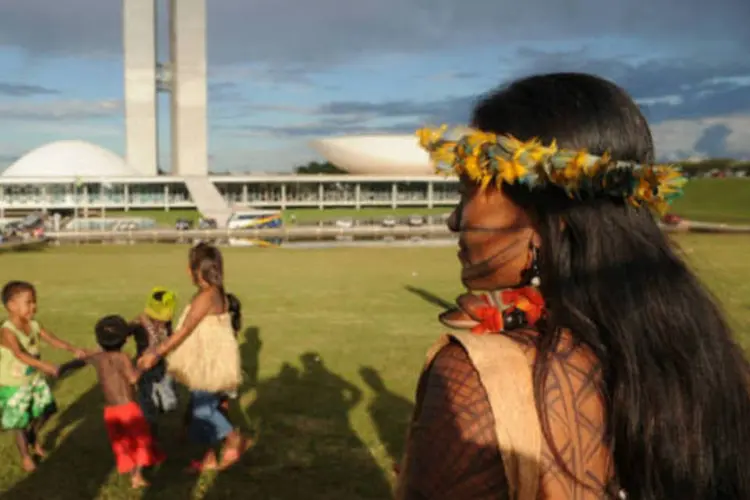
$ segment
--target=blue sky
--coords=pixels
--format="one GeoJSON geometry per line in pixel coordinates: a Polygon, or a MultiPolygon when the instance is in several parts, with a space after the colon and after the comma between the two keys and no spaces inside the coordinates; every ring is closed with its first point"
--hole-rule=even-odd
{"type": "MultiPolygon", "coordinates": [[[[208,7],[209,93],[209,144],[212,170],[283,171],[318,158],[308,145],[312,139],[332,135],[371,133],[409,133],[422,123],[465,122],[476,96],[516,77],[544,71],[588,71],[614,80],[631,92],[642,104],[653,127],[658,154],[667,159],[694,156],[726,156],[750,159],[750,34],[750,3],[745,0],[715,0],[709,7],[700,0],[573,0],[561,3],[544,0],[382,0],[376,3],[359,0],[210,0],[208,7]]],[[[0,168],[37,146],[61,139],[85,139],[122,155],[124,143],[120,0],[21,0],[0,2],[0,168]]],[[[168,166],[167,96],[162,96],[161,139],[164,166],[168,166]]]]}

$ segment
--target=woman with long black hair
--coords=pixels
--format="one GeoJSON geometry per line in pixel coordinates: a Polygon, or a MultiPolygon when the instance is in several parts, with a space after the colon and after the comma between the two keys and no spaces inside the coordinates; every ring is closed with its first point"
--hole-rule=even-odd
{"type": "Polygon", "coordinates": [[[473,110],[473,131],[461,137],[447,137],[442,132],[422,131],[422,142],[438,163],[451,168],[461,178],[461,199],[448,224],[460,237],[461,279],[470,292],[458,298],[458,307],[440,316],[444,324],[471,332],[450,334],[432,348],[417,391],[417,403],[398,482],[399,499],[584,499],[605,498],[707,500],[750,498],[750,399],[747,362],[716,303],[657,224],[653,211],[662,210],[681,189],[680,173],[667,166],[656,166],[651,131],[642,113],[627,93],[612,83],[591,75],[563,73],[535,76],[519,80],[484,97],[473,110]]]}

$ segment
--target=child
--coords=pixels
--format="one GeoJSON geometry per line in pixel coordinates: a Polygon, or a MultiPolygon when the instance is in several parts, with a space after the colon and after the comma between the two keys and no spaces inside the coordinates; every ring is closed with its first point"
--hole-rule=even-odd
{"type": "MultiPolygon", "coordinates": [[[[234,294],[230,293],[226,295],[227,301],[227,308],[230,318],[232,327],[235,337],[238,337],[242,324],[242,317],[241,302],[234,294]]],[[[235,400],[238,396],[236,389],[232,391],[222,393],[219,405],[219,409],[229,421],[229,406],[230,400],[235,400]]],[[[183,429],[181,435],[181,441],[187,437],[188,429],[190,425],[192,412],[191,404],[189,404],[183,419],[183,429]]]]}
{"type": "MultiPolygon", "coordinates": [[[[132,361],[121,349],[131,333],[132,327],[120,316],[112,315],[100,319],[95,326],[96,339],[102,350],[83,359],[95,367],[97,376],[105,398],[104,419],[119,473],[131,475],[131,486],[135,489],[148,485],[142,474],[142,469],[160,464],[165,458],[163,454],[157,447],[152,437],[150,426],[138,404],[135,400],[133,386],[137,383],[140,373],[133,365],[132,361]]],[[[65,371],[68,365],[64,365],[60,371],[65,371]]],[[[74,367],[78,363],[74,362],[69,364],[74,367]]]]}
{"type": "Polygon", "coordinates": [[[79,357],[85,356],[85,352],[60,339],[42,327],[35,319],[37,306],[35,288],[31,283],[20,281],[7,282],[1,291],[2,301],[9,318],[0,325],[0,409],[2,413],[0,428],[16,430],[16,441],[22,460],[23,469],[31,472],[36,466],[32,453],[37,457],[44,457],[46,454],[38,440],[39,433],[46,422],[56,411],[56,404],[44,375],[57,376],[58,371],[57,367],[40,359],[40,345],[41,339],[57,348],[69,351],[79,357]]]}
{"type": "MultiPolygon", "coordinates": [[[[173,318],[176,302],[176,296],[173,292],[163,288],[155,287],[150,294],[143,312],[133,323],[133,334],[137,351],[136,360],[148,349],[157,346],[164,341],[171,335],[173,318]]],[[[163,360],[153,368],[144,373],[138,383],[138,401],[147,419],[152,426],[152,431],[156,432],[156,420],[158,415],[172,411],[176,408],[178,402],[173,379],[167,374],[165,362],[163,360]]]]}
{"type": "Polygon", "coordinates": [[[223,393],[238,387],[242,380],[240,352],[231,322],[224,285],[223,258],[219,249],[212,245],[201,243],[190,249],[188,256],[188,270],[197,291],[184,310],[173,334],[164,342],[155,348],[147,350],[138,361],[139,368],[146,370],[152,368],[162,359],[167,358],[169,372],[191,391],[191,421],[189,434],[192,441],[203,444],[203,458],[190,463],[189,472],[199,473],[208,470],[226,469],[239,461],[243,453],[251,447],[252,441],[241,434],[219,409],[223,393]],[[220,460],[216,449],[222,447],[220,460]]]}

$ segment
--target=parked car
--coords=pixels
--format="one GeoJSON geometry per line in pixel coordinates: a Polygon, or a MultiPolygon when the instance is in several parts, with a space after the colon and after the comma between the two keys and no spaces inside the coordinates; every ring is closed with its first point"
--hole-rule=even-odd
{"type": "Polygon", "coordinates": [[[408,224],[411,226],[422,226],[425,222],[425,218],[420,215],[410,215],[408,219],[408,224]]]}
{"type": "Polygon", "coordinates": [[[344,219],[339,219],[335,221],[335,223],[336,227],[343,228],[352,228],[354,225],[354,220],[351,218],[342,218],[344,219]]]}
{"type": "Polygon", "coordinates": [[[217,229],[218,225],[216,220],[212,218],[201,218],[199,221],[199,229],[217,229]]]}
{"type": "Polygon", "coordinates": [[[385,227],[392,227],[396,226],[397,222],[397,219],[393,216],[388,216],[382,220],[382,226],[385,227]]]}
{"type": "Polygon", "coordinates": [[[180,231],[185,230],[189,230],[193,228],[194,222],[193,220],[185,219],[178,219],[175,224],[175,229],[180,231]]]}
{"type": "Polygon", "coordinates": [[[43,214],[39,213],[33,213],[20,220],[11,222],[3,227],[2,234],[4,241],[14,241],[43,240],[45,237],[45,223],[43,214]]]}

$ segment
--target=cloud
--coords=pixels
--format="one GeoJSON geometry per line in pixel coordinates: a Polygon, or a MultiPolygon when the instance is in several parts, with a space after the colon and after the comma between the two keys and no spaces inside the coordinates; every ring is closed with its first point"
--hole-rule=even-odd
{"type": "Polygon", "coordinates": [[[243,99],[243,94],[240,89],[238,84],[235,82],[219,81],[217,82],[210,82],[208,85],[208,100],[213,103],[234,102],[243,99]]]}
{"type": "Polygon", "coordinates": [[[6,82],[0,82],[0,96],[19,97],[27,97],[59,94],[60,92],[57,90],[41,86],[31,84],[27,84],[6,82]]]}
{"type": "MultiPolygon", "coordinates": [[[[539,60],[559,61],[570,55],[560,54],[551,57],[539,52],[536,60],[529,57],[531,72],[543,72],[561,70],[594,72],[614,79],[638,99],[650,121],[655,138],[658,156],[671,160],[694,156],[729,156],[744,158],[750,156],[750,77],[750,65],[741,63],[734,65],[702,64],[682,61],[654,61],[642,63],[594,60],[569,56],[578,64],[557,68],[553,63],[545,64],[539,60]]],[[[356,101],[333,101],[311,108],[288,108],[288,112],[303,115],[307,119],[284,126],[267,126],[252,125],[241,127],[239,134],[302,138],[345,134],[408,133],[425,124],[462,124],[467,122],[477,95],[463,95],[428,101],[395,100],[378,102],[356,101]]],[[[272,104],[258,105],[273,108],[272,104]]]]}
{"type": "Polygon", "coordinates": [[[720,123],[709,126],[703,130],[701,135],[695,142],[693,146],[694,151],[707,157],[719,157],[727,153],[727,139],[731,136],[733,131],[725,123],[720,123]]]}
{"type": "Polygon", "coordinates": [[[526,62],[518,74],[533,74],[558,71],[569,71],[595,74],[612,80],[625,89],[640,102],[649,121],[653,123],[673,119],[695,118],[750,111],[750,61],[745,58],[702,59],[695,57],[679,59],[650,59],[643,61],[613,58],[607,59],[594,57],[585,49],[573,52],[546,52],[523,47],[518,53],[519,58],[526,62]]]}
{"type": "Polygon", "coordinates": [[[316,109],[317,114],[342,116],[353,115],[370,118],[390,117],[412,117],[424,119],[435,119],[439,121],[446,121],[452,123],[466,123],[470,117],[470,111],[476,99],[476,95],[468,96],[449,97],[438,100],[418,102],[416,101],[398,100],[375,103],[369,102],[343,101],[336,101],[325,104],[316,109]]]}
{"type": "Polygon", "coordinates": [[[702,157],[709,156],[708,151],[712,151],[710,156],[729,157],[740,159],[750,159],[750,115],[730,115],[709,117],[698,119],[681,119],[665,121],[652,126],[653,133],[658,156],[663,159],[674,160],[697,156],[702,157]]]}
{"type": "Polygon", "coordinates": [[[11,120],[18,121],[39,121],[43,122],[76,121],[118,117],[122,117],[122,100],[112,100],[90,101],[84,100],[58,100],[46,102],[16,101],[0,101],[0,115],[6,123],[11,120]]]}
{"type": "Polygon", "coordinates": [[[472,71],[457,71],[453,72],[448,72],[431,75],[427,77],[427,80],[447,82],[448,81],[461,81],[472,80],[482,77],[481,73],[472,71]]]}
{"type": "MultiPolygon", "coordinates": [[[[750,32],[747,28],[750,6],[746,0],[716,0],[708,6],[703,0],[570,0],[565,2],[493,0],[382,0],[375,2],[352,2],[348,0],[255,0],[221,0],[208,2],[209,59],[220,65],[251,61],[279,66],[294,64],[319,67],[384,54],[439,52],[481,45],[496,46],[533,41],[605,36],[643,38],[655,41],[726,41],[745,48],[750,47],[750,32]]],[[[0,46],[19,48],[34,56],[119,57],[121,50],[121,2],[104,2],[100,0],[25,0],[0,3],[0,46]],[[81,22],[82,13],[97,22],[81,22]]]]}
{"type": "MultiPolygon", "coordinates": [[[[671,120],[695,119],[750,112],[750,61],[701,61],[682,59],[634,61],[625,59],[601,59],[593,57],[586,51],[552,53],[523,48],[517,55],[526,62],[516,73],[514,77],[557,71],[576,71],[597,74],[613,80],[630,92],[640,104],[652,125],[671,120]]],[[[264,112],[281,113],[305,117],[299,125],[291,119],[288,127],[268,128],[282,135],[295,136],[367,132],[373,130],[409,130],[426,123],[466,124],[469,120],[472,109],[479,95],[475,93],[468,95],[455,95],[440,99],[420,101],[400,99],[374,102],[349,100],[332,101],[316,106],[303,107],[263,102],[248,102],[232,108],[222,117],[234,120],[264,112]],[[374,126],[371,122],[399,120],[400,125],[374,126]]],[[[258,131],[264,127],[253,127],[258,131]]]]}

